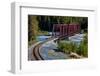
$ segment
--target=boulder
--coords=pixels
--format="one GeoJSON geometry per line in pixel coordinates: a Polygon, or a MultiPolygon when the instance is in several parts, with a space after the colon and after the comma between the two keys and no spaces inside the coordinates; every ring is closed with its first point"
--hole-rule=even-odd
{"type": "Polygon", "coordinates": [[[69,56],[73,58],[81,58],[83,57],[77,54],[78,53],[71,52],[69,56]]]}

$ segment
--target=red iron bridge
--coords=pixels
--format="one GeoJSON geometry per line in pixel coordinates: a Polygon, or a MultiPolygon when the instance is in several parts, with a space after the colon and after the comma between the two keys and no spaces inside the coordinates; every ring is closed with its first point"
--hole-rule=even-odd
{"type": "Polygon", "coordinates": [[[80,33],[81,29],[79,24],[55,24],[53,26],[52,35],[53,37],[57,37],[68,36],[66,37],[72,36],[78,33],[80,33]]]}

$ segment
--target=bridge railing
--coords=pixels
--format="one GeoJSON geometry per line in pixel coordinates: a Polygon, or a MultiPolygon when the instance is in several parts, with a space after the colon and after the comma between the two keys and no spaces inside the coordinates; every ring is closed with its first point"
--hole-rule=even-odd
{"type": "Polygon", "coordinates": [[[72,36],[77,33],[80,33],[80,25],[78,24],[55,24],[53,25],[52,36],[56,36],[54,37],[59,36],[63,36],[67,35],[68,36],[72,36]]]}

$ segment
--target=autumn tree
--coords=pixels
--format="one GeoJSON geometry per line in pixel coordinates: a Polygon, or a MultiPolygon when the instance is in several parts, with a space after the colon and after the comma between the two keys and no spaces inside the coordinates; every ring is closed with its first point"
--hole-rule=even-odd
{"type": "Polygon", "coordinates": [[[28,18],[28,39],[29,41],[32,40],[36,39],[36,37],[38,33],[38,25],[37,16],[35,16],[29,15],[28,18]]]}

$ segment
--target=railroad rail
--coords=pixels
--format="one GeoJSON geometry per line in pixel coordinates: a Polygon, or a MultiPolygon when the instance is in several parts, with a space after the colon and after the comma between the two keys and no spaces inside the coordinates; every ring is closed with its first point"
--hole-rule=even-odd
{"type": "Polygon", "coordinates": [[[40,54],[39,51],[39,49],[41,45],[41,43],[37,45],[33,48],[33,55],[36,61],[37,60],[44,60],[40,54]]]}
{"type": "Polygon", "coordinates": [[[47,42],[52,40],[57,41],[59,41],[59,40],[64,38],[68,36],[66,34],[65,36],[53,37],[50,38],[45,41],[41,42],[38,44],[34,46],[33,51],[33,55],[35,60],[44,60],[40,53],[40,47],[47,42]],[[56,40],[54,40],[54,39],[55,39],[56,40]]]}
{"type": "Polygon", "coordinates": [[[35,60],[44,60],[40,53],[40,47],[45,43],[49,41],[54,39],[54,37],[50,38],[43,42],[41,42],[38,44],[34,46],[33,51],[33,56],[35,60]]]}

